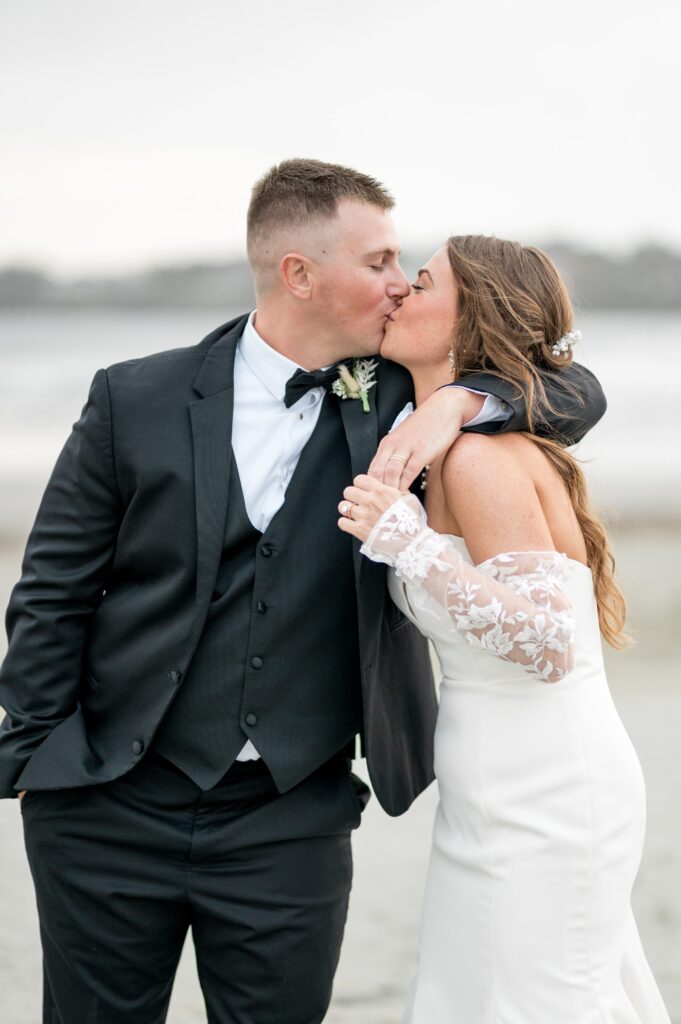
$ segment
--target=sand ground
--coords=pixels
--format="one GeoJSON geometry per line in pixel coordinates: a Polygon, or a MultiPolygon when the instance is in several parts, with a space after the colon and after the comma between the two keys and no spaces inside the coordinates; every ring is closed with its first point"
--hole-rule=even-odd
{"type": "MultiPolygon", "coordinates": [[[[611,685],[619,711],[637,749],[648,784],[648,830],[644,857],[634,895],[634,905],[645,948],[675,1024],[681,1024],[681,816],[678,802],[681,791],[681,761],[678,757],[678,738],[681,727],[681,657],[678,646],[678,624],[681,620],[681,535],[648,529],[620,535],[617,544],[623,579],[630,598],[639,644],[635,651],[609,659],[611,685]]],[[[404,993],[415,964],[420,909],[436,795],[432,786],[402,819],[389,819],[372,799],[354,842],[355,879],[347,928],[328,1024],[399,1024],[404,993]]],[[[40,1020],[41,982],[40,949],[32,886],[24,854],[19,808],[15,801],[0,801],[0,1019],[3,1024],[37,1024],[40,1020]]],[[[168,1024],[201,1024],[205,1019],[189,940],[176,979],[168,1024]]],[[[0,602],[3,608],[19,569],[21,546],[8,543],[0,548],[0,602]]]]}

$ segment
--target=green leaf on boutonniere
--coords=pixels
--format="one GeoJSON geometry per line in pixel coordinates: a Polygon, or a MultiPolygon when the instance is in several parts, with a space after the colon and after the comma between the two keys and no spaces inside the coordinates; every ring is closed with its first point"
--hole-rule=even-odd
{"type": "Polygon", "coordinates": [[[357,399],[361,400],[364,413],[370,412],[368,393],[376,384],[374,377],[377,364],[374,360],[357,359],[353,361],[352,373],[344,363],[339,365],[339,376],[332,386],[332,392],[343,400],[350,399],[357,399]]]}

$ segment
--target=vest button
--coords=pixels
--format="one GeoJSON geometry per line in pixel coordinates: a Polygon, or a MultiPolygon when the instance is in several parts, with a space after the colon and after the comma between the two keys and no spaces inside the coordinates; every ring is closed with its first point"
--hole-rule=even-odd
{"type": "Polygon", "coordinates": [[[181,681],[182,675],[181,671],[174,670],[170,673],[171,681],[176,684],[177,684],[181,681]]]}
{"type": "Polygon", "coordinates": [[[272,547],[268,544],[263,544],[260,549],[262,557],[270,557],[272,554],[272,547]]]}
{"type": "Polygon", "coordinates": [[[258,600],[256,607],[258,613],[263,614],[265,613],[268,607],[264,601],[258,600]]]}
{"type": "Polygon", "coordinates": [[[262,668],[264,663],[263,659],[259,656],[255,656],[251,658],[251,664],[253,668],[258,669],[262,668]]]}
{"type": "Polygon", "coordinates": [[[141,740],[134,740],[132,743],[132,750],[135,755],[138,756],[142,754],[144,750],[144,742],[141,740]]]}
{"type": "Polygon", "coordinates": [[[253,726],[257,724],[257,716],[252,713],[248,713],[245,718],[246,724],[250,726],[253,726]]]}

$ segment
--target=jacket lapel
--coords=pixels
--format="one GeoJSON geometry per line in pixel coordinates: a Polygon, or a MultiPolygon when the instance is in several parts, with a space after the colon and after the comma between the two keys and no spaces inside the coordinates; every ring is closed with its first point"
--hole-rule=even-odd
{"type": "Polygon", "coordinates": [[[194,382],[194,388],[201,397],[190,404],[190,408],[194,461],[195,506],[197,534],[197,571],[196,594],[198,621],[202,627],[204,611],[208,608],[218,570],[224,535],[229,494],[233,411],[234,407],[234,364],[237,342],[248,318],[244,317],[217,339],[208,351],[194,382]]]}
{"type": "MultiPolygon", "coordinates": [[[[365,474],[376,451],[378,443],[378,429],[377,416],[375,404],[370,401],[368,414],[364,412],[361,401],[357,399],[339,400],[341,416],[348,445],[350,452],[353,477],[361,474],[365,474]]],[[[370,398],[374,397],[370,391],[370,398]]]]}
{"type": "MultiPolygon", "coordinates": [[[[357,399],[339,400],[341,417],[350,454],[353,479],[357,476],[366,473],[376,451],[378,443],[378,429],[376,408],[374,402],[369,401],[370,413],[364,413],[361,401],[357,399]]],[[[366,561],[359,553],[359,542],[354,542],[353,547],[356,581],[358,585],[361,572],[363,568],[362,563],[366,561]]]]}

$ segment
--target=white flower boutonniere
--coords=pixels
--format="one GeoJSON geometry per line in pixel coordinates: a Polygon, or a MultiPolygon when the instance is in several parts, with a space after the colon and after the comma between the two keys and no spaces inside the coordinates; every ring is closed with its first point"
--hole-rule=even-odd
{"type": "Polygon", "coordinates": [[[364,413],[370,412],[368,393],[376,384],[374,376],[377,365],[375,360],[362,360],[358,359],[353,362],[352,373],[344,363],[339,366],[339,376],[332,386],[332,392],[342,399],[361,399],[364,413]]]}

